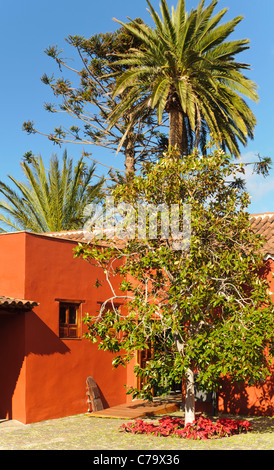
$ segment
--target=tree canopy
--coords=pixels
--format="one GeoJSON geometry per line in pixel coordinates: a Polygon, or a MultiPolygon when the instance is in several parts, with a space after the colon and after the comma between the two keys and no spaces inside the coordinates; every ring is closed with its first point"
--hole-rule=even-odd
{"type": "Polygon", "coordinates": [[[149,0],[146,0],[154,23],[153,27],[134,21],[127,23],[118,22],[129,32],[138,39],[142,47],[135,47],[123,54],[115,64],[128,67],[117,79],[113,97],[122,97],[110,117],[110,124],[114,125],[122,114],[130,111],[133,115],[138,113],[140,108],[157,109],[158,119],[161,123],[164,112],[169,114],[169,145],[177,146],[185,156],[195,147],[200,146],[204,150],[209,134],[224,149],[235,155],[240,155],[239,145],[246,145],[249,138],[253,138],[256,121],[254,114],[243,98],[246,97],[256,102],[258,98],[256,84],[243,74],[250,66],[235,59],[239,54],[249,48],[249,39],[228,39],[243,18],[239,16],[225,23],[220,23],[227,12],[227,7],[214,14],[218,1],[214,0],[205,8],[204,0],[200,1],[197,7],[188,13],[185,9],[185,0],[179,0],[176,8],[169,11],[166,0],[161,0],[160,6],[162,17],[154,10],[149,0]]]}
{"type": "MultiPolygon", "coordinates": [[[[236,173],[245,171],[245,166],[232,160],[254,135],[256,119],[245,99],[258,100],[256,84],[244,75],[250,65],[235,60],[239,54],[249,48],[249,39],[230,40],[231,35],[242,19],[241,15],[222,24],[227,8],[214,14],[218,1],[214,0],[206,7],[203,0],[187,14],[184,0],[179,0],[176,8],[169,11],[166,0],[161,0],[161,18],[147,0],[154,26],[148,26],[139,19],[121,24],[122,28],[114,33],[94,36],[88,40],[79,36],[69,36],[68,41],[76,50],[82,62],[81,70],[71,68],[56,47],[47,48],[47,54],[55,60],[60,69],[76,74],[81,83],[75,87],[70,79],[45,75],[41,78],[61,101],[60,107],[47,103],[44,107],[51,113],[63,112],[80,124],[65,129],[62,125],[46,136],[56,144],[68,142],[98,145],[124,153],[127,179],[117,176],[119,184],[109,190],[117,203],[124,203],[125,211],[130,208],[131,219],[121,219],[135,235],[121,244],[101,242],[78,246],[74,254],[102,268],[113,295],[104,301],[99,312],[87,317],[88,337],[102,349],[115,353],[114,366],[125,365],[135,353],[153,346],[153,355],[144,367],[137,365],[134,372],[142,379],[142,390],[129,389],[133,396],[151,397],[152,390],[162,393],[169,390],[173,382],[185,383],[186,407],[186,422],[192,421],[195,413],[194,390],[194,374],[198,374],[198,385],[205,389],[218,389],[222,374],[233,381],[255,383],[265,378],[269,371],[269,359],[273,354],[273,308],[263,270],[267,270],[261,249],[263,241],[250,230],[248,209],[249,197],[236,173]],[[163,220],[157,209],[167,209],[169,223],[174,209],[178,219],[177,234],[184,233],[186,207],[191,208],[191,235],[186,244],[174,243],[173,235],[139,236],[138,211],[145,211],[155,206],[154,221],[159,230],[163,220]],[[167,115],[169,119],[169,142],[158,129],[167,115]],[[120,276],[120,287],[117,292],[112,283],[113,276],[120,276]],[[136,162],[142,162],[140,174],[134,175],[136,162]],[[206,146],[210,134],[217,148],[206,146]],[[167,152],[159,153],[162,146],[169,147],[167,152]]],[[[17,220],[18,226],[37,231],[72,229],[84,224],[83,210],[91,201],[89,187],[94,167],[83,173],[83,160],[79,161],[74,176],[65,158],[61,176],[57,160],[53,159],[48,182],[41,159],[21,164],[30,182],[30,187],[11,178],[21,193],[21,197],[1,182],[0,190],[10,202],[1,203],[0,207],[17,220]],[[44,225],[44,214],[49,218],[44,225]]],[[[270,164],[269,158],[259,159],[256,169],[266,174],[270,164]]],[[[29,133],[41,132],[29,121],[22,126],[29,133]]],[[[0,220],[15,227],[15,223],[1,215],[0,220]]],[[[95,285],[104,293],[104,288],[98,280],[95,285]]],[[[148,216],[145,220],[145,228],[150,222],[148,216]]]]}
{"type": "MultiPolygon", "coordinates": [[[[88,337],[99,344],[99,348],[115,352],[114,366],[126,364],[137,351],[145,350],[153,344],[153,356],[144,367],[137,365],[134,372],[144,380],[141,396],[149,397],[153,389],[162,393],[169,390],[172,382],[186,383],[186,419],[192,421],[195,412],[194,395],[194,373],[198,373],[198,385],[206,390],[219,389],[221,375],[228,376],[231,381],[256,383],[263,379],[269,371],[268,358],[265,354],[266,347],[271,346],[273,338],[273,308],[268,290],[268,283],[262,274],[266,274],[267,266],[263,260],[263,240],[250,229],[248,208],[250,195],[235,185],[236,169],[244,172],[244,168],[240,163],[236,168],[230,157],[220,150],[211,150],[208,156],[201,156],[195,152],[185,159],[172,152],[164,155],[157,164],[146,164],[141,175],[135,178],[125,187],[118,185],[113,194],[115,201],[129,204],[135,218],[123,218],[123,223],[129,223],[136,230],[134,236],[124,240],[124,246],[115,243],[115,239],[108,241],[108,246],[104,248],[100,239],[97,245],[79,245],[75,254],[101,267],[106,275],[106,283],[112,286],[112,294],[103,304],[98,314],[90,314],[86,320],[88,327],[88,337]],[[138,212],[141,207],[147,209],[152,205],[159,209],[164,203],[170,211],[174,204],[178,210],[178,229],[183,233],[185,204],[191,208],[191,232],[189,242],[176,248],[170,232],[167,236],[160,235],[162,219],[159,212],[156,218],[158,230],[156,237],[140,236],[138,225],[138,212]],[[120,287],[117,291],[112,284],[113,276],[120,276],[120,287]]],[[[140,390],[129,390],[135,396],[140,394],[140,390]]],[[[150,220],[146,217],[146,227],[148,231],[150,220]]],[[[125,205],[125,215],[130,207],[125,205]]],[[[97,288],[104,290],[104,284],[97,288]]]]}

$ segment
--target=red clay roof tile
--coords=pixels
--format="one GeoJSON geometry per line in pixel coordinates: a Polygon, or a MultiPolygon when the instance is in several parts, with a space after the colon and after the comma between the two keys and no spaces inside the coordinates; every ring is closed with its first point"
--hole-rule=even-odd
{"type": "MultiPolygon", "coordinates": [[[[264,237],[266,242],[263,249],[266,256],[274,257],[274,212],[266,213],[250,214],[250,221],[251,227],[254,231],[256,233],[260,234],[264,237]]],[[[85,230],[70,230],[72,231],[51,232],[36,234],[35,235],[69,241],[76,242],[81,242],[83,243],[92,242],[91,233],[85,230]]],[[[124,244],[123,240],[113,238],[115,245],[118,248],[124,244]]],[[[103,240],[100,242],[101,246],[105,244],[103,240]]]]}
{"type": "Polygon", "coordinates": [[[265,255],[272,257],[274,256],[274,213],[265,213],[263,214],[251,214],[250,218],[251,226],[255,233],[257,233],[263,236],[266,242],[263,248],[265,255]]]}
{"type": "MultiPolygon", "coordinates": [[[[263,249],[264,253],[270,257],[274,257],[274,213],[262,213],[260,214],[251,214],[250,217],[251,228],[257,233],[261,235],[265,238],[266,242],[263,249]]],[[[47,233],[43,234],[45,236],[77,242],[81,242],[85,243],[91,241],[89,232],[84,230],[79,230],[77,231],[68,231],[47,233]]],[[[122,240],[116,240],[117,246],[124,243],[122,240]]]]}
{"type": "Polygon", "coordinates": [[[8,310],[16,308],[17,309],[31,309],[34,307],[39,305],[37,302],[21,299],[4,296],[0,296],[0,309],[6,309],[8,310]]]}
{"type": "MultiPolygon", "coordinates": [[[[265,238],[266,242],[263,249],[265,255],[274,258],[274,213],[265,213],[261,214],[251,214],[250,219],[251,227],[254,232],[260,234],[265,238]]],[[[85,243],[91,241],[89,232],[82,230],[76,231],[68,231],[47,233],[39,234],[47,237],[76,242],[81,242],[85,243]]],[[[25,309],[31,309],[39,304],[37,302],[4,296],[0,296],[0,310],[11,310],[16,308],[25,309]]],[[[123,243],[123,241],[119,239],[118,244],[123,243]]]]}

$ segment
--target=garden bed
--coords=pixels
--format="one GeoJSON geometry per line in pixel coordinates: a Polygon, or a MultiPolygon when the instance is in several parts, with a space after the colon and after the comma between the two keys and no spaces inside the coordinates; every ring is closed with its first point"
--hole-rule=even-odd
{"type": "Polygon", "coordinates": [[[220,418],[214,421],[206,417],[200,416],[192,423],[185,424],[183,418],[166,415],[159,419],[157,424],[143,419],[136,419],[132,422],[122,424],[120,431],[135,434],[145,434],[165,437],[170,436],[174,436],[182,438],[197,440],[206,439],[213,439],[232,436],[236,434],[245,433],[252,430],[252,426],[249,421],[240,419],[220,418]]]}

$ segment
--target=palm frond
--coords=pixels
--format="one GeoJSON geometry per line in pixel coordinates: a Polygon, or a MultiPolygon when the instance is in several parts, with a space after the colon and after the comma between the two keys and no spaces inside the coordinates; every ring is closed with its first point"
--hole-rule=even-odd
{"type": "Polygon", "coordinates": [[[0,192],[4,198],[0,203],[0,221],[5,225],[0,227],[0,231],[6,231],[5,226],[9,227],[14,230],[27,230],[35,232],[40,232],[56,231],[79,228],[83,226],[83,216],[84,208],[94,200],[102,197],[101,190],[104,179],[102,178],[93,186],[91,182],[95,169],[94,164],[84,172],[84,163],[82,157],[74,167],[72,158],[68,158],[65,151],[63,158],[62,170],[56,155],[52,155],[49,170],[46,170],[41,157],[32,159],[30,163],[23,162],[22,167],[28,183],[21,182],[9,175],[9,179],[14,185],[15,189],[0,181],[0,192]]]}
{"type": "Polygon", "coordinates": [[[234,32],[236,26],[243,20],[243,16],[238,16],[230,21],[215,28],[208,31],[202,42],[199,47],[201,53],[204,53],[220,44],[226,40],[228,36],[234,32]]]}
{"type": "MultiPolygon", "coordinates": [[[[184,0],[178,0],[176,9],[168,9],[167,0],[160,0],[160,16],[152,6],[151,0],[147,0],[148,8],[154,23],[154,28],[134,21],[122,25],[142,42],[142,47],[123,55],[118,63],[128,69],[117,79],[114,97],[119,94],[120,101],[110,117],[110,126],[114,125],[124,113],[130,113],[134,118],[139,115],[137,110],[145,109],[145,105],[152,108],[157,107],[158,122],[161,122],[164,111],[172,112],[174,106],[174,113],[181,109],[184,116],[185,129],[181,131],[186,140],[185,148],[189,147],[188,143],[197,142],[202,134],[204,142],[206,132],[210,132],[221,145],[228,147],[232,153],[238,154],[239,143],[246,145],[247,139],[253,137],[256,120],[252,111],[242,97],[243,96],[255,102],[258,100],[257,88],[254,82],[244,76],[243,71],[249,69],[249,65],[234,60],[240,53],[249,49],[249,39],[228,40],[244,17],[240,15],[222,24],[223,19],[227,11],[226,7],[215,13],[218,0],[213,0],[205,7],[205,0],[201,0],[196,8],[186,13],[184,0]]],[[[124,142],[128,131],[126,128],[122,143],[124,142]]]]}
{"type": "Polygon", "coordinates": [[[161,0],[161,2],[160,7],[165,27],[165,30],[168,36],[171,46],[175,49],[177,44],[177,40],[176,29],[174,25],[170,16],[168,7],[166,1],[167,0],[161,0]]]}

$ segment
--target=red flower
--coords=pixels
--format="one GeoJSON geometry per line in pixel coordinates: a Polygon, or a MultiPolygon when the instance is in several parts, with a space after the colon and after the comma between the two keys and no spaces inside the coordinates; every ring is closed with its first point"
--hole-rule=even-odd
{"type": "Polygon", "coordinates": [[[139,419],[135,419],[134,422],[123,424],[120,429],[125,432],[144,434],[153,434],[166,437],[172,435],[184,438],[193,439],[205,439],[229,436],[233,434],[237,434],[251,429],[251,424],[246,420],[234,420],[226,418],[221,418],[214,422],[207,418],[200,417],[192,423],[188,423],[185,427],[183,419],[170,416],[164,416],[158,420],[158,425],[156,424],[139,419]]]}

